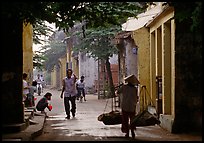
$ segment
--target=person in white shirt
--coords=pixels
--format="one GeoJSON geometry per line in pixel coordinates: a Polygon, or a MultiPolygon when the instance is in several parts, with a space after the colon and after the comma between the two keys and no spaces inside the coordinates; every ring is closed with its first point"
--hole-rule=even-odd
{"type": "Polygon", "coordinates": [[[42,81],[39,73],[37,76],[36,83],[37,81],[37,91],[38,95],[40,95],[43,89],[42,88],[42,81]]]}
{"type": "Polygon", "coordinates": [[[28,73],[23,73],[23,102],[25,102],[29,93],[29,86],[27,81],[26,80],[28,75],[26,74],[28,73]]]}
{"type": "Polygon", "coordinates": [[[85,99],[83,100],[86,101],[85,94],[85,85],[84,76],[81,76],[81,80],[80,78],[76,83],[77,93],[77,101],[79,99],[81,94],[83,95],[81,96],[85,99]]]}
{"type": "MultiPolygon", "coordinates": [[[[41,81],[42,89],[45,88],[45,82],[44,77],[41,73],[40,77],[41,81]]],[[[43,90],[42,91],[43,93],[43,90]]]]}

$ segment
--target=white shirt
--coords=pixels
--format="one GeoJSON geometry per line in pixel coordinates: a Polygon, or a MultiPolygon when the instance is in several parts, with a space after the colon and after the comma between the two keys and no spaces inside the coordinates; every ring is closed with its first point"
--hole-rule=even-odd
{"type": "Polygon", "coordinates": [[[43,81],[39,78],[36,79],[37,83],[41,83],[43,81]]]}
{"type": "Polygon", "coordinates": [[[29,89],[24,89],[26,87],[28,87],[28,84],[26,80],[23,80],[23,89],[23,94],[26,95],[29,93],[29,89]]]}
{"type": "Polygon", "coordinates": [[[80,78],[79,80],[77,80],[76,84],[78,84],[78,88],[85,88],[85,82],[83,81],[82,83],[80,78]]]}

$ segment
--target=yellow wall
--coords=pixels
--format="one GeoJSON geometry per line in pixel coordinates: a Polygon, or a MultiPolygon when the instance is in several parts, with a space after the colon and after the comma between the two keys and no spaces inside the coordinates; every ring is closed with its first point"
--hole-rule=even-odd
{"type": "MultiPolygon", "coordinates": [[[[59,59],[60,64],[61,62],[60,73],[60,81],[63,81],[62,80],[65,76],[66,78],[66,56],[65,56],[59,59]]],[[[61,82],[60,83],[60,87],[62,87],[62,82],[61,82]]]]}
{"type": "MultiPolygon", "coordinates": [[[[135,43],[138,47],[138,66],[138,79],[140,82],[141,86],[146,86],[147,91],[149,94],[150,88],[150,51],[149,36],[149,32],[147,28],[144,27],[139,29],[135,31],[134,30],[132,36],[135,42],[135,43]]],[[[147,97],[147,102],[148,104],[150,100],[147,97]]],[[[140,107],[141,109],[145,107],[140,107]]],[[[143,94],[144,94],[144,92],[140,93],[143,94]]]]}
{"type": "MultiPolygon", "coordinates": [[[[154,82],[155,77],[157,76],[161,76],[162,78],[162,112],[160,115],[161,126],[166,129],[170,131],[172,130],[172,122],[174,118],[175,114],[175,24],[173,19],[174,15],[174,10],[172,7],[168,7],[149,24],[147,25],[150,29],[150,41],[151,41],[150,45],[151,53],[150,51],[151,59],[151,82],[154,82]]],[[[156,86],[152,86],[155,84],[151,84],[151,94],[156,94],[156,86]]]]}
{"type": "Polygon", "coordinates": [[[32,47],[33,41],[33,28],[31,24],[25,25],[24,23],[23,28],[23,72],[27,73],[28,75],[28,80],[27,80],[31,85],[33,78],[33,51],[32,47]]]}
{"type": "Polygon", "coordinates": [[[51,85],[52,87],[56,87],[56,66],[54,66],[52,71],[51,74],[51,85]]]}
{"type": "Polygon", "coordinates": [[[59,61],[60,68],[59,71],[60,69],[59,73],[57,73],[56,66],[56,65],[54,66],[52,71],[51,74],[51,86],[54,88],[56,88],[58,83],[56,82],[58,81],[60,82],[59,85],[61,89],[62,85],[62,80],[65,76],[66,78],[66,63],[67,59],[66,59],[67,57],[65,56],[63,57],[62,57],[58,59],[59,61]]]}

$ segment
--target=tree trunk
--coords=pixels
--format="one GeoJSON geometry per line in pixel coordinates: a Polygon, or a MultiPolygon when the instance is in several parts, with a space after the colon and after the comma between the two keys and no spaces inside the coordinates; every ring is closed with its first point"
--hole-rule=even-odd
{"type": "Polygon", "coordinates": [[[112,99],[115,95],[115,90],[113,82],[112,73],[110,64],[109,59],[108,57],[106,60],[106,67],[108,76],[108,80],[110,92],[110,97],[112,97],[112,99]]]}

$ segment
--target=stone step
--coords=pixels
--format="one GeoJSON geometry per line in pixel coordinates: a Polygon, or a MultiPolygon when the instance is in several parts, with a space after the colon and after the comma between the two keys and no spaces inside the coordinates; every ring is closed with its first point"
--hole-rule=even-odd
{"type": "Polygon", "coordinates": [[[32,119],[33,119],[34,115],[34,113],[35,109],[29,108],[30,109],[26,108],[24,111],[24,118],[25,122],[24,123],[20,123],[6,124],[2,125],[3,129],[3,133],[14,133],[19,132],[26,129],[29,125],[30,124],[29,120],[32,119]]]}
{"type": "Polygon", "coordinates": [[[29,122],[30,122],[28,127],[25,129],[15,133],[11,133],[3,134],[2,137],[2,141],[30,141],[34,138],[40,135],[40,133],[41,135],[43,130],[45,119],[46,119],[45,115],[41,114],[41,116],[37,115],[37,117],[34,113],[34,116],[32,120],[30,118],[29,122]]]}

